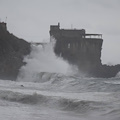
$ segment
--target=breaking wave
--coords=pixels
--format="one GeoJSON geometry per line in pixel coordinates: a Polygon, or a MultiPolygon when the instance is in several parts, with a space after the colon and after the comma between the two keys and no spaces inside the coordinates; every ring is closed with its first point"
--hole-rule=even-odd
{"type": "Polygon", "coordinates": [[[24,104],[35,105],[41,105],[48,107],[56,108],[61,110],[72,111],[82,113],[92,111],[99,110],[100,108],[99,106],[101,105],[101,110],[105,109],[104,106],[105,103],[92,101],[83,100],[71,99],[65,98],[61,96],[48,96],[39,94],[35,92],[36,93],[30,94],[24,94],[20,92],[6,91],[0,91],[0,99],[12,102],[16,102],[24,104]]]}
{"type": "MultiPolygon", "coordinates": [[[[17,81],[22,81],[33,82],[38,81],[38,80],[40,76],[41,75],[45,72],[49,74],[50,73],[55,73],[67,75],[70,74],[68,75],[72,75],[76,73],[77,73],[78,70],[76,66],[70,65],[69,64],[66,60],[65,62],[62,58],[56,56],[54,52],[53,53],[54,44],[51,43],[40,45],[37,46],[33,44],[31,46],[32,51],[31,51],[30,55],[29,55],[24,58],[24,62],[28,63],[26,65],[21,67],[19,75],[17,79],[17,81]]],[[[48,74],[47,76],[49,76],[48,74]]]]}
{"type": "MultiPolygon", "coordinates": [[[[32,82],[33,84],[33,82],[39,85],[39,87],[43,90],[47,90],[67,92],[75,92],[79,93],[84,92],[120,92],[120,82],[119,78],[112,78],[108,79],[98,78],[85,78],[67,75],[62,74],[58,73],[42,72],[38,73],[37,73],[32,82]]],[[[24,79],[21,80],[24,81],[24,79]]]]}
{"type": "MultiPolygon", "coordinates": [[[[80,99],[74,97],[72,98],[65,96],[67,97],[61,95],[57,95],[57,93],[52,95],[49,94],[45,95],[44,92],[40,93],[38,92],[40,91],[28,93],[26,92],[25,94],[25,90],[20,92],[21,91],[17,92],[10,90],[4,90],[6,91],[0,90],[0,100],[2,100],[14,103],[23,104],[31,106],[33,106],[48,108],[55,110],[60,110],[65,111],[70,113],[71,112],[80,115],[89,115],[91,112],[98,116],[102,116],[104,118],[109,115],[110,116],[117,119],[115,119],[116,120],[120,120],[116,118],[118,117],[119,118],[119,115],[120,111],[119,106],[117,102],[119,99],[115,102],[111,101],[110,103],[110,98],[109,98],[106,100],[100,100],[100,98],[96,99],[97,95],[96,97],[97,93],[96,95],[95,93],[91,100],[89,97],[85,99],[84,97],[88,97],[86,96],[91,94],[90,93],[86,94],[80,99]],[[115,105],[116,103],[117,107],[115,105]]],[[[109,95],[109,93],[107,96],[107,93],[104,97],[104,99],[106,99],[105,97],[109,97],[113,94],[109,95]]],[[[100,93],[102,94],[98,94],[99,97],[104,94],[100,93]]],[[[111,98],[115,97],[115,95],[112,97],[111,98]]],[[[117,94],[118,96],[120,95],[118,94],[117,94]]],[[[107,118],[106,120],[108,120],[107,118]]]]}
{"type": "Polygon", "coordinates": [[[31,46],[32,50],[30,54],[24,58],[24,60],[27,64],[20,69],[20,72],[17,81],[32,82],[36,83],[40,83],[43,85],[40,85],[45,87],[41,89],[43,89],[61,91],[83,92],[86,91],[93,92],[97,91],[104,92],[115,92],[120,91],[119,77],[109,79],[95,78],[85,78],[84,75],[79,73],[80,75],[81,76],[77,76],[78,70],[76,66],[69,65],[68,63],[61,58],[57,57],[54,53],[53,51],[54,45],[53,43],[49,43],[47,44],[39,45],[37,46],[33,44],[31,46]]]}

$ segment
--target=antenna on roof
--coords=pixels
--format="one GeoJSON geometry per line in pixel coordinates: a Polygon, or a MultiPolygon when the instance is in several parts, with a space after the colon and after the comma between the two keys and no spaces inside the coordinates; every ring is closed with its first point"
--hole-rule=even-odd
{"type": "Polygon", "coordinates": [[[5,23],[7,22],[7,18],[6,16],[5,23]]]}

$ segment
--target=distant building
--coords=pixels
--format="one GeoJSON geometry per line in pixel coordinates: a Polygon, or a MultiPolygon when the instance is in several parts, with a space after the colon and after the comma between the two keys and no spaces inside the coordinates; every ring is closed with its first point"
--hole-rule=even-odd
{"type": "Polygon", "coordinates": [[[58,25],[51,25],[50,28],[50,36],[54,38],[55,38],[56,42],[54,47],[54,51],[56,55],[61,57],[65,60],[67,60],[70,64],[77,65],[79,69],[83,72],[90,74],[94,71],[97,66],[101,66],[102,65],[101,60],[101,53],[102,45],[103,41],[102,36],[101,34],[86,34],[86,33],[85,29],[60,29],[60,25],[58,22],[58,25]]]}
{"type": "Polygon", "coordinates": [[[85,29],[60,29],[60,23],[57,24],[59,25],[51,25],[50,28],[50,36],[54,36],[56,38],[61,37],[65,37],[74,38],[72,37],[79,38],[99,38],[97,37],[102,38],[102,34],[86,34],[86,33],[85,29]]]}

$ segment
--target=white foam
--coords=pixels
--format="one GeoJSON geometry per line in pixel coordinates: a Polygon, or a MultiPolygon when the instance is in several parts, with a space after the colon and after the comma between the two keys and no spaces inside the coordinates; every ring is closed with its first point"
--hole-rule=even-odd
{"type": "Polygon", "coordinates": [[[53,51],[53,45],[54,44],[50,43],[43,46],[41,45],[35,46],[37,45],[33,45],[31,46],[32,50],[30,54],[31,55],[26,56],[24,59],[24,60],[27,64],[21,68],[20,73],[18,79],[19,81],[23,80],[21,81],[34,81],[34,79],[39,79],[37,75],[41,72],[58,73],[67,74],[68,70],[70,67],[70,65],[65,61],[61,58],[56,56],[54,52],[53,51]]]}

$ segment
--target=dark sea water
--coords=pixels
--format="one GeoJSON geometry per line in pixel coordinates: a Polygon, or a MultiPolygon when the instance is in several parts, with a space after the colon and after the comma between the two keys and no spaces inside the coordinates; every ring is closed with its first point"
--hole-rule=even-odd
{"type": "Polygon", "coordinates": [[[119,73],[116,77],[107,79],[103,78],[87,78],[82,74],[80,74],[75,66],[72,66],[60,58],[57,58],[52,51],[51,45],[47,45],[45,48],[41,46],[34,46],[33,44],[32,49],[33,49],[30,55],[25,57],[24,61],[27,62],[26,66],[23,66],[20,71],[17,81],[4,80],[0,80],[0,120],[97,120],[120,120],[120,80],[119,73]]]}

